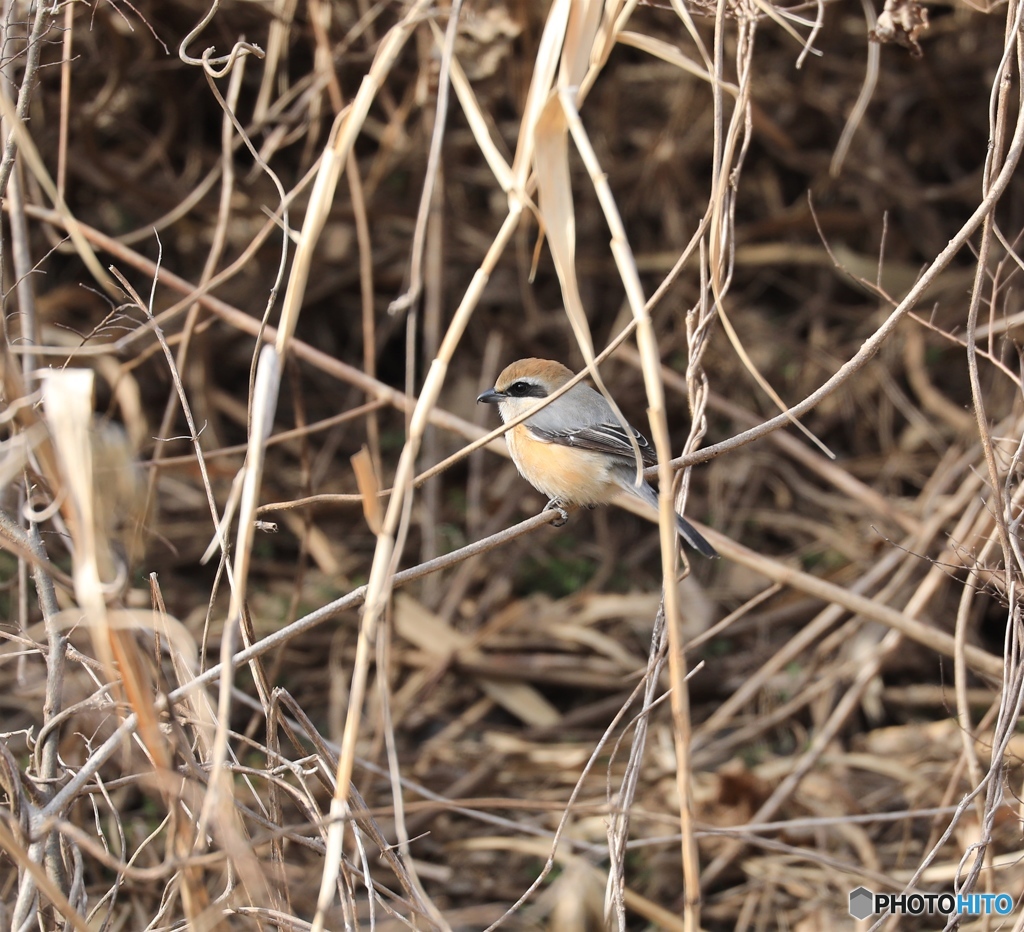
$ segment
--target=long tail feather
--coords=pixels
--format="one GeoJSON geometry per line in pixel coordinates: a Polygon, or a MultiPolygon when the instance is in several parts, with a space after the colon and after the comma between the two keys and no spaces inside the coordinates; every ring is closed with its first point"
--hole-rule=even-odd
{"type": "MultiPolygon", "coordinates": [[[[716,558],[720,555],[689,522],[681,516],[677,515],[677,530],[679,535],[689,546],[708,558],[716,558]]],[[[656,509],[658,508],[658,494],[646,481],[639,489],[634,485],[632,480],[634,473],[630,470],[627,476],[624,472],[622,477],[616,477],[621,486],[645,501],[656,509]]]]}
{"type": "Polygon", "coordinates": [[[677,529],[680,536],[686,543],[706,557],[711,558],[716,558],[720,555],[693,526],[684,518],[677,515],[677,529]]]}

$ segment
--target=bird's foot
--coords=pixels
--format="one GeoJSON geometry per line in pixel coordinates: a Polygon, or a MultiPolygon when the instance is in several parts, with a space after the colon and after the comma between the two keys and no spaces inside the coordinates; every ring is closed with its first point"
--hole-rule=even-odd
{"type": "Polygon", "coordinates": [[[543,510],[548,511],[553,510],[559,512],[559,518],[551,523],[553,527],[560,527],[565,525],[569,521],[569,516],[568,512],[563,505],[558,499],[550,499],[543,510]]]}

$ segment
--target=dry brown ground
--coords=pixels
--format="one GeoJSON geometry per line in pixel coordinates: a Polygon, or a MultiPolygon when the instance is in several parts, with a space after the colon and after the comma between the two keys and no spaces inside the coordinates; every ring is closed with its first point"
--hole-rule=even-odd
{"type": "MultiPolygon", "coordinates": [[[[151,929],[817,929],[850,928],[848,892],[1024,891],[1021,786],[1022,385],[1019,352],[1024,181],[1014,177],[1024,135],[1019,4],[892,5],[872,42],[873,4],[491,2],[227,2],[194,37],[206,6],[186,3],[5,5],[2,60],[3,413],[0,928],[151,929]],[[505,457],[493,410],[472,403],[507,361],[532,354],[562,359],[575,368],[615,344],[599,372],[630,419],[646,428],[723,559],[678,566],[670,534],[616,508],[577,514],[561,529],[505,457]]],[[[964,929],[1024,928],[1024,907],[1007,917],[967,918],[964,929]]],[[[881,918],[885,928],[941,928],[940,918],[881,918]]]]}

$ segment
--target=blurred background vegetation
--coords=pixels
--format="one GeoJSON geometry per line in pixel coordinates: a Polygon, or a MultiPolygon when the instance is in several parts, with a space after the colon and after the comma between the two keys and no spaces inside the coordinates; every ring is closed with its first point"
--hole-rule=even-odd
{"type": "MultiPolygon", "coordinates": [[[[998,703],[1020,703],[1020,684],[961,670],[940,646],[887,640],[879,621],[790,582],[798,570],[928,623],[985,652],[1017,662],[1020,397],[1018,239],[1024,227],[1024,187],[1015,177],[1001,194],[977,286],[981,232],[972,236],[868,363],[801,420],[836,458],[831,461],[793,428],[726,452],[691,471],[686,513],[765,559],[700,561],[680,586],[690,679],[691,779],[706,928],[843,928],[853,887],[901,890],[932,852],[920,889],[949,890],[962,854],[980,840],[997,865],[990,889],[1020,890],[1019,740],[998,703]],[[980,302],[975,393],[965,343],[973,287],[980,302]],[[977,786],[1007,789],[955,818],[951,808],[977,786]]],[[[31,503],[46,561],[70,574],[69,529],[38,514],[61,494],[43,453],[15,455],[37,408],[35,368],[71,366],[96,371],[95,432],[117,479],[97,471],[103,526],[125,575],[106,595],[109,606],[146,610],[154,603],[150,573],[205,669],[217,661],[229,593],[216,559],[200,562],[215,533],[209,503],[168,362],[141,308],[100,288],[68,234],[67,214],[79,221],[98,256],[147,297],[160,260],[153,302],[200,432],[213,500],[222,513],[244,457],[256,324],[283,289],[280,190],[288,194],[290,229],[299,230],[335,115],[350,104],[407,7],[366,1],[225,3],[186,50],[225,53],[243,36],[268,54],[242,57],[217,81],[176,52],[208,8],[185,2],[7,7],[2,69],[7,133],[19,94],[27,103],[4,205],[6,522],[26,528],[31,503]],[[185,296],[208,281],[217,304],[185,296]]],[[[544,868],[560,819],[566,832],[553,869],[505,928],[567,930],[618,927],[604,912],[609,824],[625,769],[662,581],[656,528],[621,510],[603,508],[536,531],[413,584],[388,608],[385,651],[367,697],[355,776],[378,927],[481,929],[502,917],[544,868]],[[404,813],[396,810],[387,754],[406,781],[404,813]],[[414,839],[407,851],[378,856],[397,842],[396,821],[414,839]]],[[[728,287],[721,303],[751,362],[787,404],[797,404],[852,359],[984,200],[987,158],[1005,159],[1021,88],[1012,40],[1017,4],[891,4],[897,42],[868,39],[879,10],[866,3],[686,5],[731,86],[745,75],[751,91],[724,206],[728,287]],[[991,124],[1002,85],[1011,114],[993,148],[991,124]]],[[[25,541],[11,530],[0,563],[4,585],[5,828],[0,873],[4,916],[56,928],[71,913],[92,928],[304,928],[315,912],[336,748],[343,726],[360,616],[354,609],[301,633],[236,674],[230,761],[239,834],[182,835],[174,822],[203,806],[209,762],[159,698],[180,682],[151,632],[133,639],[166,744],[165,771],[146,742],[124,745],[57,815],[63,841],[44,860],[29,815],[72,777],[140,697],[102,686],[111,670],[73,619],[58,714],[43,704],[54,670],[25,541]],[[26,892],[28,862],[41,863],[70,905],[26,892]],[[267,719],[295,722],[295,743],[272,744],[267,719]],[[272,708],[264,687],[286,689],[290,705],[272,708]],[[171,790],[159,773],[185,774],[187,790],[171,790]],[[42,764],[44,722],[58,759],[42,764]]],[[[377,539],[359,504],[350,457],[367,444],[382,488],[389,488],[407,433],[408,410],[375,385],[417,396],[446,328],[509,210],[453,93],[427,227],[424,296],[407,312],[388,311],[409,284],[413,238],[437,115],[441,55],[429,22],[448,27],[445,5],[429,8],[381,81],[320,235],[295,337],[344,367],[333,369],[311,352],[288,356],[273,433],[259,501],[349,495],[263,515],[277,532],[258,531],[248,576],[248,640],[257,640],[366,583],[377,539]]],[[[632,8],[626,40],[613,48],[580,112],[621,214],[647,296],[663,283],[708,213],[720,140],[711,85],[675,2],[632,8]],[[693,64],[689,71],[650,52],[654,42],[693,64]]],[[[528,210],[493,272],[454,356],[437,406],[462,426],[429,428],[418,462],[427,469],[497,423],[473,399],[511,359],[536,355],[583,366],[549,250],[528,210]]],[[[708,391],[687,384],[688,315],[711,308],[705,238],[652,311],[675,454],[684,452],[694,397],[701,397],[709,447],[779,413],[718,323],[700,360],[708,391]]],[[[626,928],[685,928],[673,720],[666,701],[650,712],[624,855],[626,928]]],[[[415,494],[401,568],[447,553],[541,511],[544,501],[501,455],[483,449],[431,480],[415,494]]],[[[461,10],[455,47],[496,147],[511,164],[549,6],[530,0],[472,1],[461,10]]],[[[570,144],[578,284],[597,349],[631,320],[593,184],[570,144]]],[[[644,374],[630,341],[600,369],[628,418],[646,431],[644,374]]],[[[370,907],[359,853],[349,845],[342,884],[357,915],[336,906],[326,927],[367,926],[370,907]]],[[[56,599],[65,614],[80,604],[66,579],[56,599]]]]}

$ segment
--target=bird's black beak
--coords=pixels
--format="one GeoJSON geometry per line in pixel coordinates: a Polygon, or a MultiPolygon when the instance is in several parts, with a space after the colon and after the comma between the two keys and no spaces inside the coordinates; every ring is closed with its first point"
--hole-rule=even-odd
{"type": "Polygon", "coordinates": [[[492,388],[479,395],[476,399],[477,403],[498,404],[506,397],[505,393],[500,392],[492,388]]]}

